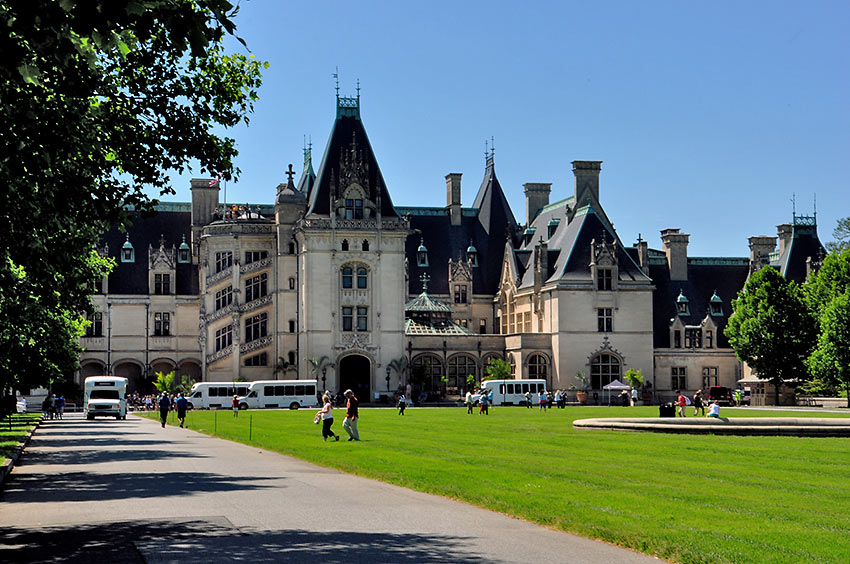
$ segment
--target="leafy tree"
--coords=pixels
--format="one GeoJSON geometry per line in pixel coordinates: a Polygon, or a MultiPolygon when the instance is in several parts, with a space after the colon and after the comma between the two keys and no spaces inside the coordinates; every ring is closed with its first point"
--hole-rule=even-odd
{"type": "Polygon", "coordinates": [[[509,379],[511,378],[510,369],[510,364],[508,361],[496,358],[492,358],[486,368],[486,375],[483,380],[485,381],[492,380],[509,379]]]}
{"type": "Polygon", "coordinates": [[[833,231],[833,237],[837,240],[827,243],[826,246],[827,250],[834,253],[850,249],[850,217],[839,219],[836,227],[833,231]]]}
{"type": "Polygon", "coordinates": [[[818,271],[810,274],[805,286],[805,297],[807,305],[814,314],[821,315],[832,299],[843,294],[850,288],[850,249],[827,255],[818,271]]]}
{"type": "Polygon", "coordinates": [[[294,370],[295,367],[288,362],[288,360],[283,357],[278,357],[277,362],[273,370],[273,373],[277,379],[277,374],[284,374],[285,377],[287,371],[294,370]]]}
{"type": "Polygon", "coordinates": [[[631,368],[626,371],[624,375],[629,384],[634,388],[640,388],[642,385],[644,380],[640,369],[636,370],[631,368]]]}
{"type": "Polygon", "coordinates": [[[167,373],[161,372],[155,372],[156,378],[154,382],[155,387],[160,393],[164,392],[169,394],[173,392],[175,387],[175,372],[173,371],[167,373]]]}
{"type": "Polygon", "coordinates": [[[733,302],[733,312],[728,321],[725,333],[739,360],[745,361],[761,377],[770,381],[775,386],[775,403],[779,402],[779,389],[783,382],[796,379],[805,379],[807,373],[805,361],[811,350],[815,332],[815,322],[805,307],[800,289],[795,283],[787,281],[772,267],[764,267],[750,277],[744,288],[733,302]]]}
{"type": "Polygon", "coordinates": [[[850,289],[843,294],[832,299],[824,309],[819,319],[819,333],[816,347],[807,361],[807,365],[812,374],[821,381],[833,385],[838,389],[844,390],[850,403],[850,289]]]}
{"type": "Polygon", "coordinates": [[[245,55],[224,53],[223,39],[234,32],[235,8],[226,0],[129,0],[0,0],[0,53],[0,181],[6,193],[0,213],[0,384],[43,385],[51,377],[72,372],[78,361],[77,339],[83,326],[80,312],[93,312],[89,297],[92,285],[107,273],[109,262],[93,252],[99,236],[111,226],[126,221],[130,207],[149,213],[154,202],[144,192],[148,187],[171,195],[169,171],[183,171],[196,161],[202,173],[219,172],[226,178],[239,176],[232,162],[236,154],[234,140],[214,132],[246,122],[257,96],[262,64],[245,55]]]}
{"type": "Polygon", "coordinates": [[[182,392],[187,395],[192,389],[197,382],[192,378],[185,374],[181,376],[180,383],[176,387],[177,390],[182,392]]]}

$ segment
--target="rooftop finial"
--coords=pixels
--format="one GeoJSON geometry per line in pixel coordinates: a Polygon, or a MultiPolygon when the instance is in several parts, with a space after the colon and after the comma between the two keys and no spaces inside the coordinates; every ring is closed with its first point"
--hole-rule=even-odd
{"type": "Polygon", "coordinates": [[[489,144],[487,140],[485,138],[485,164],[489,157],[489,144]]]}
{"type": "Polygon", "coordinates": [[[360,95],[360,81],[358,77],[357,82],[357,84],[356,89],[358,101],[359,101],[360,95]]]}
{"type": "Polygon", "coordinates": [[[423,287],[423,293],[427,293],[427,286],[429,279],[430,281],[430,277],[427,273],[423,273],[420,277],[423,287]]]}
{"type": "Polygon", "coordinates": [[[791,197],[792,205],[792,215],[793,223],[796,224],[796,208],[795,193],[792,193],[792,199],[791,197]]]}
{"type": "Polygon", "coordinates": [[[339,79],[338,66],[336,66],[335,68],[335,72],[333,75],[334,80],[335,78],[335,84],[336,94],[337,100],[339,97],[339,79]]]}
{"type": "Polygon", "coordinates": [[[816,193],[814,193],[813,198],[813,214],[816,220],[817,212],[817,206],[816,193]]]}
{"type": "Polygon", "coordinates": [[[493,158],[494,158],[495,152],[495,143],[494,138],[495,137],[491,136],[491,148],[490,157],[493,158]]]}
{"type": "Polygon", "coordinates": [[[293,184],[293,176],[295,175],[295,171],[293,170],[293,166],[290,162],[288,169],[285,174],[288,176],[288,182],[289,184],[293,184]]]}

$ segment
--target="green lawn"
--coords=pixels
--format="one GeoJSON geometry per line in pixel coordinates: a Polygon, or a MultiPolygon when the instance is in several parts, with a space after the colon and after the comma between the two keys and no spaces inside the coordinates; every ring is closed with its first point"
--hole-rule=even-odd
{"type": "MultiPolygon", "coordinates": [[[[850,562],[850,438],[738,437],[574,430],[573,419],[612,416],[657,416],[658,408],[570,407],[541,414],[536,409],[494,408],[489,416],[467,416],[464,409],[410,409],[403,418],[390,409],[363,409],[360,425],[362,443],[346,442],[340,416],[333,429],[344,438],[338,443],[324,443],[312,419],[314,411],[244,411],[235,419],[229,411],[189,413],[188,424],[194,430],[241,442],[252,444],[329,467],[460,500],[559,529],[629,547],[670,560],[685,562],[850,562]]],[[[723,416],[821,416],[829,414],[798,412],[789,413],[723,408],[723,416]]]]}
{"type": "Polygon", "coordinates": [[[4,418],[0,423],[0,465],[11,455],[14,450],[26,437],[29,432],[41,418],[41,413],[33,413],[31,414],[13,414],[11,420],[4,418]]]}

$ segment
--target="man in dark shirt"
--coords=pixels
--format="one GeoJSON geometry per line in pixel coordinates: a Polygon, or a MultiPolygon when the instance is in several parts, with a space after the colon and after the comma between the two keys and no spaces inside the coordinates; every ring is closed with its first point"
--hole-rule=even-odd
{"type": "Polygon", "coordinates": [[[352,390],[349,389],[344,392],[344,396],[348,399],[346,405],[347,409],[345,418],[343,422],[343,427],[350,436],[349,441],[360,441],[359,433],[357,425],[359,416],[358,407],[359,403],[352,390]]]}
{"type": "Polygon", "coordinates": [[[177,416],[179,421],[179,425],[182,429],[184,427],[184,423],[188,401],[184,396],[182,392],[180,392],[175,402],[177,410],[177,416]]]}
{"type": "Polygon", "coordinates": [[[171,401],[166,392],[164,390],[159,401],[160,415],[161,422],[162,428],[165,428],[166,424],[167,417],[170,409],[171,401]]]}

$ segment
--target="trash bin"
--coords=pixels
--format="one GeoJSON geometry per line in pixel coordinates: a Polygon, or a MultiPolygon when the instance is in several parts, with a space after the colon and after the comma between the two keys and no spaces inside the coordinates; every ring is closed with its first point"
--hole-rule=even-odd
{"type": "Polygon", "coordinates": [[[664,418],[666,417],[673,418],[675,417],[675,407],[673,403],[667,402],[659,405],[659,417],[664,418]]]}

